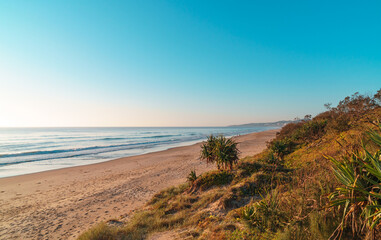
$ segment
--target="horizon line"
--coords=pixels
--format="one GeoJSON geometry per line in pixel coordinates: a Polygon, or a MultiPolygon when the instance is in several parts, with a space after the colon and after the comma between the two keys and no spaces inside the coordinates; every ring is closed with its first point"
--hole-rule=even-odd
{"type": "Polygon", "coordinates": [[[0,126],[0,129],[9,128],[167,128],[187,128],[187,127],[191,128],[195,128],[199,127],[203,128],[212,127],[225,127],[236,126],[254,124],[258,124],[275,123],[283,121],[293,121],[291,120],[277,120],[279,121],[259,122],[254,122],[237,124],[223,125],[218,126],[214,125],[204,126],[10,126],[8,127],[4,126],[0,126]]]}

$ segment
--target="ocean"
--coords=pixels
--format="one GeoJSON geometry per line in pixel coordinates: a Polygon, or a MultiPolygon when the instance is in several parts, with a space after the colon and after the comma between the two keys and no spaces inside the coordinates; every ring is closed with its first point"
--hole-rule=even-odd
{"type": "Polygon", "coordinates": [[[110,128],[0,128],[0,177],[6,177],[38,172],[55,169],[96,163],[128,156],[132,156],[152,152],[168,149],[173,147],[189,145],[206,139],[207,136],[211,134],[217,135],[222,134],[226,136],[234,136],[274,129],[274,127],[159,127],[112,127],[110,128]]]}

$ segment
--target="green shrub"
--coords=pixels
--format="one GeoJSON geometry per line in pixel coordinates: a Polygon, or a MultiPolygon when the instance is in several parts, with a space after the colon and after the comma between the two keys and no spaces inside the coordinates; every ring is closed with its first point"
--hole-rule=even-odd
{"type": "Polygon", "coordinates": [[[183,193],[184,193],[189,186],[188,185],[190,184],[183,184],[177,187],[172,187],[165,189],[154,195],[148,204],[153,205],[164,202],[165,203],[170,199],[183,193]]]}
{"type": "Polygon", "coordinates": [[[84,233],[78,237],[78,240],[112,240],[117,239],[118,236],[116,227],[109,226],[105,223],[101,223],[93,227],[89,230],[84,233]]]}
{"type": "Polygon", "coordinates": [[[283,161],[285,155],[291,153],[295,145],[295,144],[292,140],[288,138],[284,138],[284,139],[275,140],[270,143],[269,148],[272,153],[276,155],[276,157],[283,161]]]}
{"type": "Polygon", "coordinates": [[[264,164],[263,164],[259,162],[243,161],[242,160],[238,163],[237,168],[237,172],[236,177],[240,177],[241,178],[249,176],[259,171],[263,168],[264,164]]]}
{"type": "Polygon", "coordinates": [[[265,155],[263,159],[265,163],[266,163],[274,165],[281,165],[283,164],[283,160],[275,156],[274,152],[273,151],[269,151],[268,154],[265,155]]]}
{"type": "Polygon", "coordinates": [[[289,123],[283,127],[282,128],[277,134],[276,140],[277,139],[281,139],[293,137],[291,136],[295,134],[295,132],[296,132],[302,127],[305,122],[304,121],[301,121],[297,122],[293,122],[289,123]]]}
{"type": "Polygon", "coordinates": [[[192,170],[189,174],[187,178],[187,180],[191,183],[195,183],[193,182],[197,180],[197,176],[195,170],[192,170]]]}
{"type": "Polygon", "coordinates": [[[349,114],[338,113],[334,112],[333,114],[332,112],[332,118],[329,125],[328,124],[328,128],[337,132],[343,132],[349,130],[351,126],[351,119],[349,114]]]}
{"type": "Polygon", "coordinates": [[[272,192],[268,194],[266,198],[262,199],[262,200],[246,206],[242,208],[241,213],[241,217],[246,223],[250,225],[250,227],[254,228],[262,232],[269,230],[273,232],[277,231],[284,226],[285,218],[284,213],[280,210],[279,205],[278,195],[276,191],[272,191],[272,192]]]}
{"type": "Polygon", "coordinates": [[[303,123],[299,129],[297,129],[293,136],[292,136],[294,140],[300,140],[310,142],[314,140],[318,139],[325,134],[325,128],[327,124],[327,120],[311,120],[303,123]]]}
{"type": "Polygon", "coordinates": [[[193,184],[191,191],[195,191],[199,189],[203,191],[215,186],[220,186],[228,184],[233,181],[233,175],[231,172],[225,171],[213,171],[204,174],[198,177],[198,178],[193,184]]]}
{"type": "Polygon", "coordinates": [[[329,120],[327,127],[328,129],[333,130],[337,132],[342,132],[348,130],[355,125],[359,124],[359,120],[363,118],[365,114],[375,109],[380,108],[381,104],[380,97],[381,93],[381,89],[372,97],[368,96],[357,93],[347,97],[341,101],[339,103],[336,107],[331,108],[330,106],[328,109],[329,111],[319,114],[316,118],[329,120]]]}

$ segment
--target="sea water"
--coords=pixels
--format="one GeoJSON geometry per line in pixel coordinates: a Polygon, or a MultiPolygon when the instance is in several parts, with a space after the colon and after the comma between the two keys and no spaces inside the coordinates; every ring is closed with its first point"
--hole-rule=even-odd
{"type": "Polygon", "coordinates": [[[273,127],[252,127],[248,128],[238,127],[148,127],[141,128],[133,127],[122,127],[120,128],[0,128],[0,177],[7,177],[67,167],[83,165],[95,163],[123,157],[136,155],[163,150],[174,147],[189,145],[206,139],[208,135],[212,134],[217,135],[222,134],[226,136],[234,136],[273,129],[273,127]]]}

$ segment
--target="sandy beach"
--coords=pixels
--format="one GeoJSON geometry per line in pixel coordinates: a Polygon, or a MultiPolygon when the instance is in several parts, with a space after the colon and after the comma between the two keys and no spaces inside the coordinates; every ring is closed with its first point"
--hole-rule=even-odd
{"type": "MultiPolygon", "coordinates": [[[[81,232],[102,221],[123,216],[128,217],[135,210],[142,206],[157,192],[164,188],[185,182],[190,170],[196,169],[197,175],[216,167],[212,165],[207,165],[199,160],[200,143],[189,146],[173,148],[163,151],[136,156],[123,158],[95,164],[49,171],[38,173],[0,179],[0,239],[75,239],[81,232]]],[[[267,141],[273,138],[278,130],[270,130],[264,132],[254,133],[236,137],[241,153],[240,158],[258,153],[264,149],[267,141]]]]}

